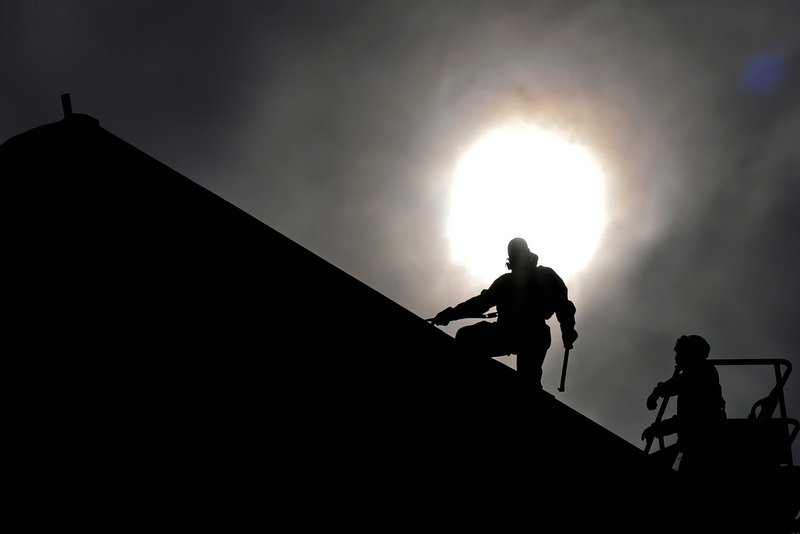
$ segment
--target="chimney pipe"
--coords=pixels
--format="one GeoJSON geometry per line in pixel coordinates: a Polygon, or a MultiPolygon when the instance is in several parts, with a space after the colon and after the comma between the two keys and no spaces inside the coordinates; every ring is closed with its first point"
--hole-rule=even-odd
{"type": "Polygon", "coordinates": [[[71,117],[73,113],[71,101],[69,92],[61,95],[61,100],[64,117],[67,118],[71,117]]]}

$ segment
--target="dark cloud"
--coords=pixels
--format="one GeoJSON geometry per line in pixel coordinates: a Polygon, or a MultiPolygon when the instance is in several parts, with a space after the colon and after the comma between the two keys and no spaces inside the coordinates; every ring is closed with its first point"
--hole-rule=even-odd
{"type": "MultiPolygon", "coordinates": [[[[710,339],[713,357],[782,357],[796,360],[799,253],[791,235],[798,224],[798,156],[795,144],[800,135],[800,39],[796,31],[800,13],[798,2],[648,2],[425,2],[153,2],[75,3],[54,1],[0,7],[0,57],[2,64],[0,140],[60,117],[58,94],[71,91],[75,110],[96,116],[107,129],[217,193],[423,317],[471,295],[482,287],[450,262],[444,230],[447,190],[455,161],[484,130],[519,115],[586,143],[598,156],[608,175],[608,226],[590,267],[570,280],[581,337],[573,354],[566,402],[633,442],[652,417],[643,402],[653,385],[671,374],[673,341],[680,334],[699,333],[710,339]]],[[[553,349],[544,380],[556,384],[560,351],[553,349]]],[[[796,388],[789,392],[790,410],[796,418],[800,404],[796,388]]],[[[728,396],[749,391],[742,377],[736,378],[728,396]]],[[[756,389],[770,378],[753,375],[756,389]]]]}

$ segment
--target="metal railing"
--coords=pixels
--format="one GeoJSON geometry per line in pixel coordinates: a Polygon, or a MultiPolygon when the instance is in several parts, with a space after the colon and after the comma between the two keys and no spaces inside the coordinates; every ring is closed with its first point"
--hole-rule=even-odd
{"type": "MultiPolygon", "coordinates": [[[[788,436],[790,444],[800,431],[797,421],[790,420],[787,415],[784,392],[784,388],[792,369],[792,363],[785,359],[709,359],[708,361],[715,366],[772,366],[774,370],[775,384],[768,396],[756,402],[753,406],[749,415],[749,419],[767,419],[772,417],[775,408],[779,408],[780,416],[779,418],[794,426],[794,430],[788,436]],[[758,407],[760,412],[756,413],[758,407]]],[[[662,421],[670,396],[663,397],[654,425],[662,421]]],[[[648,439],[644,451],[648,455],[654,439],[652,437],[648,439]]],[[[665,449],[664,437],[659,435],[659,449],[665,449]]]]}

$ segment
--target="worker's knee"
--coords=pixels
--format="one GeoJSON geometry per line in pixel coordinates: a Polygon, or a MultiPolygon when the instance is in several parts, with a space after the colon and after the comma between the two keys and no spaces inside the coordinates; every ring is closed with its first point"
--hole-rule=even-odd
{"type": "Polygon", "coordinates": [[[468,343],[488,339],[494,336],[495,324],[483,321],[460,328],[456,333],[456,340],[462,343],[468,343]]]}
{"type": "Polygon", "coordinates": [[[482,356],[498,356],[510,353],[506,340],[502,337],[495,323],[485,322],[480,322],[475,324],[463,327],[456,332],[455,338],[461,352],[465,354],[470,354],[482,356]]]}

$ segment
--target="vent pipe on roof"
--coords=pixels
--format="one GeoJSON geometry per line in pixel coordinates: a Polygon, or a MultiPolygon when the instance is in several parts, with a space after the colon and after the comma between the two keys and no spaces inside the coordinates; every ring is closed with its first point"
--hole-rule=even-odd
{"type": "Polygon", "coordinates": [[[67,118],[71,117],[73,113],[71,101],[69,92],[61,95],[61,100],[64,117],[67,118]]]}

